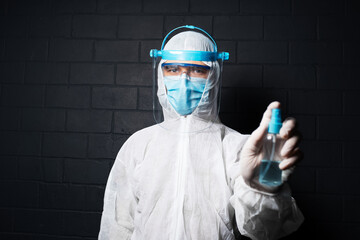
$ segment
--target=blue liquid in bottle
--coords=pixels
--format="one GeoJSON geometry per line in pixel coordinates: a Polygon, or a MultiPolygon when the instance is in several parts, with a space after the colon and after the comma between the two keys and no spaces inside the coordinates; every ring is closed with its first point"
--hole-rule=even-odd
{"type": "Polygon", "coordinates": [[[263,158],[261,161],[260,167],[259,182],[264,185],[272,187],[282,185],[282,172],[279,167],[280,161],[282,160],[279,154],[276,153],[276,151],[279,147],[282,141],[278,134],[282,125],[281,120],[281,116],[280,109],[272,109],[272,115],[271,120],[269,126],[268,133],[263,143],[263,158]]]}
{"type": "Polygon", "coordinates": [[[276,186],[281,185],[282,181],[282,172],[279,167],[280,161],[272,161],[263,159],[261,162],[260,169],[260,174],[259,179],[260,183],[269,186],[276,186]]]}

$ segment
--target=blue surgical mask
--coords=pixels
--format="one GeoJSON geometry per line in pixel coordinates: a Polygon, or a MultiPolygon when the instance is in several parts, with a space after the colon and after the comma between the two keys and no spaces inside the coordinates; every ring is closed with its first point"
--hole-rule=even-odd
{"type": "Polygon", "coordinates": [[[170,76],[164,77],[164,83],[167,89],[167,94],[168,100],[174,109],[181,115],[188,115],[192,113],[199,104],[205,89],[207,79],[201,78],[196,78],[192,77],[191,79],[184,74],[181,77],[177,76],[170,76]]]}

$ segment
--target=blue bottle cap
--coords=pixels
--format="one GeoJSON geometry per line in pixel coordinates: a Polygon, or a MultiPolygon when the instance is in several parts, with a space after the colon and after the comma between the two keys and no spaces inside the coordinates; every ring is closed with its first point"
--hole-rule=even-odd
{"type": "Polygon", "coordinates": [[[278,107],[277,109],[272,109],[272,114],[270,124],[269,122],[268,132],[274,134],[278,134],[282,126],[281,115],[281,111],[278,107]]]}

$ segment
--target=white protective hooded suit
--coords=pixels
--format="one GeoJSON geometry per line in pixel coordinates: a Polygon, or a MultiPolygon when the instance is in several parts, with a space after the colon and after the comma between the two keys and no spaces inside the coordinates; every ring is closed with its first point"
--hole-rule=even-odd
{"type": "MultiPolygon", "coordinates": [[[[185,117],[177,114],[167,100],[161,70],[158,74],[159,89],[157,93],[163,109],[165,121],[137,132],[126,141],[119,152],[110,174],[106,187],[99,239],[169,240],[202,240],[235,239],[233,230],[235,219],[240,233],[254,239],[276,239],[295,231],[303,221],[303,217],[290,194],[289,188],[285,185],[278,194],[268,194],[251,188],[245,184],[239,172],[240,152],[248,137],[225,126],[217,120],[217,101],[211,97],[217,94],[209,94],[206,98],[192,114],[185,117]]],[[[213,49],[213,43],[202,34],[192,31],[176,34],[166,45],[165,49],[195,50],[206,51],[213,49]]],[[[215,65],[209,78],[211,89],[219,88],[219,66],[215,65]]]]}

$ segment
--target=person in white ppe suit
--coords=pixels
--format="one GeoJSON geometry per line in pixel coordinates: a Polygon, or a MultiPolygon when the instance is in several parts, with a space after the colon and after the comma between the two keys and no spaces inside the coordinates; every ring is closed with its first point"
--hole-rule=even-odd
{"type": "Polygon", "coordinates": [[[302,154],[298,147],[299,139],[295,129],[295,120],[291,119],[284,122],[279,134],[286,140],[280,152],[284,159],[279,166],[283,170],[283,184],[276,187],[268,187],[259,183],[258,178],[261,158],[262,140],[266,134],[271,115],[271,109],[280,107],[280,102],[274,102],[269,105],[258,128],[250,135],[243,135],[223,125],[218,117],[221,82],[222,61],[228,59],[228,53],[218,53],[215,41],[202,29],[187,25],[175,29],[165,37],[161,50],[152,50],[155,85],[154,114],[157,124],[134,133],[124,144],[117,155],[106,186],[99,239],[174,240],[205,240],[234,239],[234,220],[241,234],[254,239],[277,239],[296,231],[303,221],[303,216],[291,195],[289,187],[286,182],[286,177],[300,159],[302,154]],[[169,34],[176,30],[186,30],[175,35],[164,45],[169,34]]]}

